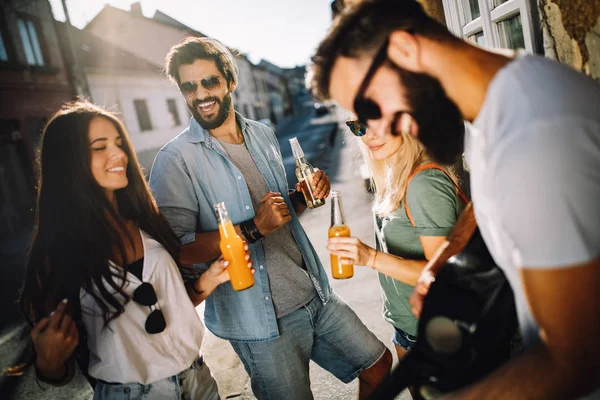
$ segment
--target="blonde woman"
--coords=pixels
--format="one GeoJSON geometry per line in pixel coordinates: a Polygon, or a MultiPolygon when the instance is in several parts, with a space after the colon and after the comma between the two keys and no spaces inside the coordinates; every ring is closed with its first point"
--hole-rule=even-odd
{"type": "Polygon", "coordinates": [[[359,137],[364,156],[372,172],[375,194],[373,207],[376,237],[376,249],[371,248],[356,238],[330,238],[328,248],[330,252],[357,265],[369,266],[378,271],[384,304],[383,318],[394,326],[393,342],[400,360],[416,342],[417,320],[410,311],[409,298],[422,270],[439,245],[443,242],[459,215],[459,201],[457,192],[463,196],[452,175],[447,169],[429,161],[423,147],[409,132],[411,122],[407,119],[408,126],[398,135],[387,134],[378,137],[373,130],[369,130],[357,121],[348,121],[347,124],[355,136],[359,137]]]}

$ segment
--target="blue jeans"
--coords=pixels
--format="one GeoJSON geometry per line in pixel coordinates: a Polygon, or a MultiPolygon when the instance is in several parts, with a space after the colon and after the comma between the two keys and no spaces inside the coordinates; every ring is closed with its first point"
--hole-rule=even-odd
{"type": "Polygon", "coordinates": [[[253,393],[260,400],[305,400],[314,398],[310,389],[309,365],[310,359],[345,383],[352,381],[363,371],[374,365],[384,354],[386,347],[362,322],[350,307],[334,293],[324,306],[318,296],[302,307],[278,320],[280,334],[278,338],[265,341],[231,341],[232,346],[242,361],[250,377],[253,393]]]}
{"type": "Polygon", "coordinates": [[[217,385],[207,365],[200,358],[193,363],[191,367],[178,374],[150,384],[145,385],[137,383],[121,384],[115,384],[98,380],[94,389],[94,400],[209,400],[220,400],[217,385]]]}
{"type": "Polygon", "coordinates": [[[396,327],[394,327],[394,332],[392,338],[392,342],[396,345],[401,347],[406,350],[410,350],[415,345],[417,341],[417,337],[411,335],[396,327]]]}

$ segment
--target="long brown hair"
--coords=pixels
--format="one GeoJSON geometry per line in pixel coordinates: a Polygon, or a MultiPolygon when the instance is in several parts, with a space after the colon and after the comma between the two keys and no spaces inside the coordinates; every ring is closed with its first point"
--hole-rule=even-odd
{"type": "Polygon", "coordinates": [[[160,213],[142,173],[127,133],[121,121],[112,113],[87,101],[81,100],[65,105],[51,117],[43,131],[37,165],[37,199],[34,232],[28,256],[26,276],[19,301],[21,309],[30,324],[34,324],[45,316],[64,298],[75,300],[70,304],[79,304],[79,296],[81,288],[92,296],[102,311],[105,325],[124,312],[124,305],[129,299],[123,290],[126,272],[124,268],[111,268],[109,263],[125,259],[125,246],[127,239],[132,244],[132,238],[121,232],[127,232],[125,221],[131,221],[164,246],[177,263],[179,259],[180,244],[165,218],[160,213]],[[96,118],[104,118],[113,123],[122,138],[122,147],[128,158],[126,173],[128,184],[125,188],[115,191],[117,210],[112,206],[103,190],[94,179],[91,170],[91,155],[88,136],[90,122],[96,118]]]}

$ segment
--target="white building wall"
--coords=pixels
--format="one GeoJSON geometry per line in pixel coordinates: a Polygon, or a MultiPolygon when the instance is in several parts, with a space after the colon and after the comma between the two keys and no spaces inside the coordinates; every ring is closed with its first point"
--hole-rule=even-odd
{"type": "Polygon", "coordinates": [[[256,93],[255,93],[252,69],[252,64],[244,57],[236,57],[239,72],[238,81],[238,85],[236,89],[236,100],[234,104],[234,109],[247,118],[255,120],[258,119],[254,112],[253,105],[258,102],[256,93]]]}
{"type": "Polygon", "coordinates": [[[255,104],[257,109],[259,109],[261,114],[260,118],[270,118],[270,102],[271,102],[266,82],[266,71],[261,68],[253,68],[254,75],[256,87],[256,93],[258,102],[255,104]]]}
{"type": "Polygon", "coordinates": [[[118,113],[122,120],[130,136],[133,145],[143,167],[149,172],[155,153],[165,144],[188,126],[190,115],[185,101],[176,87],[167,80],[159,76],[122,73],[118,74],[113,72],[109,73],[98,71],[87,71],[87,77],[93,101],[97,104],[101,105],[118,113]],[[142,99],[146,101],[148,108],[152,125],[152,130],[141,131],[134,104],[134,99],[142,99]],[[175,126],[168,108],[167,99],[175,99],[180,125],[175,126]]]}
{"type": "Polygon", "coordinates": [[[88,32],[139,57],[157,65],[164,66],[165,57],[170,48],[188,35],[182,30],[156,22],[150,19],[131,15],[128,11],[121,10],[110,7],[101,12],[92,23],[88,24],[84,29],[88,32]]]}

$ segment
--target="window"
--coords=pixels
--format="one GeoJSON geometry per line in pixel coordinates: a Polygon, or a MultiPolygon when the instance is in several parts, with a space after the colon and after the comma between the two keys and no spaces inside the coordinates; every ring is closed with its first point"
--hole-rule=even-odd
{"type": "Polygon", "coordinates": [[[181,123],[179,115],[177,108],[175,99],[167,99],[167,103],[168,111],[171,117],[171,126],[177,126],[181,125],[181,123]]]}
{"type": "Polygon", "coordinates": [[[525,48],[521,18],[520,14],[516,14],[516,15],[500,22],[498,25],[500,36],[500,43],[501,47],[514,49],[525,48]]]}
{"type": "Polygon", "coordinates": [[[42,53],[38,34],[36,26],[32,20],[22,17],[17,19],[17,24],[21,40],[24,50],[27,64],[34,66],[44,66],[44,59],[42,53]]]}
{"type": "Polygon", "coordinates": [[[0,32],[0,61],[8,61],[8,56],[6,46],[4,42],[4,38],[1,31],[0,32]]]}
{"type": "Polygon", "coordinates": [[[483,46],[513,49],[524,49],[530,52],[534,51],[531,16],[528,0],[443,0],[445,14],[449,29],[456,35],[483,46]]]}
{"type": "Polygon", "coordinates": [[[135,99],[134,104],[139,125],[141,131],[147,131],[153,129],[146,100],[142,99],[135,99]]]}

